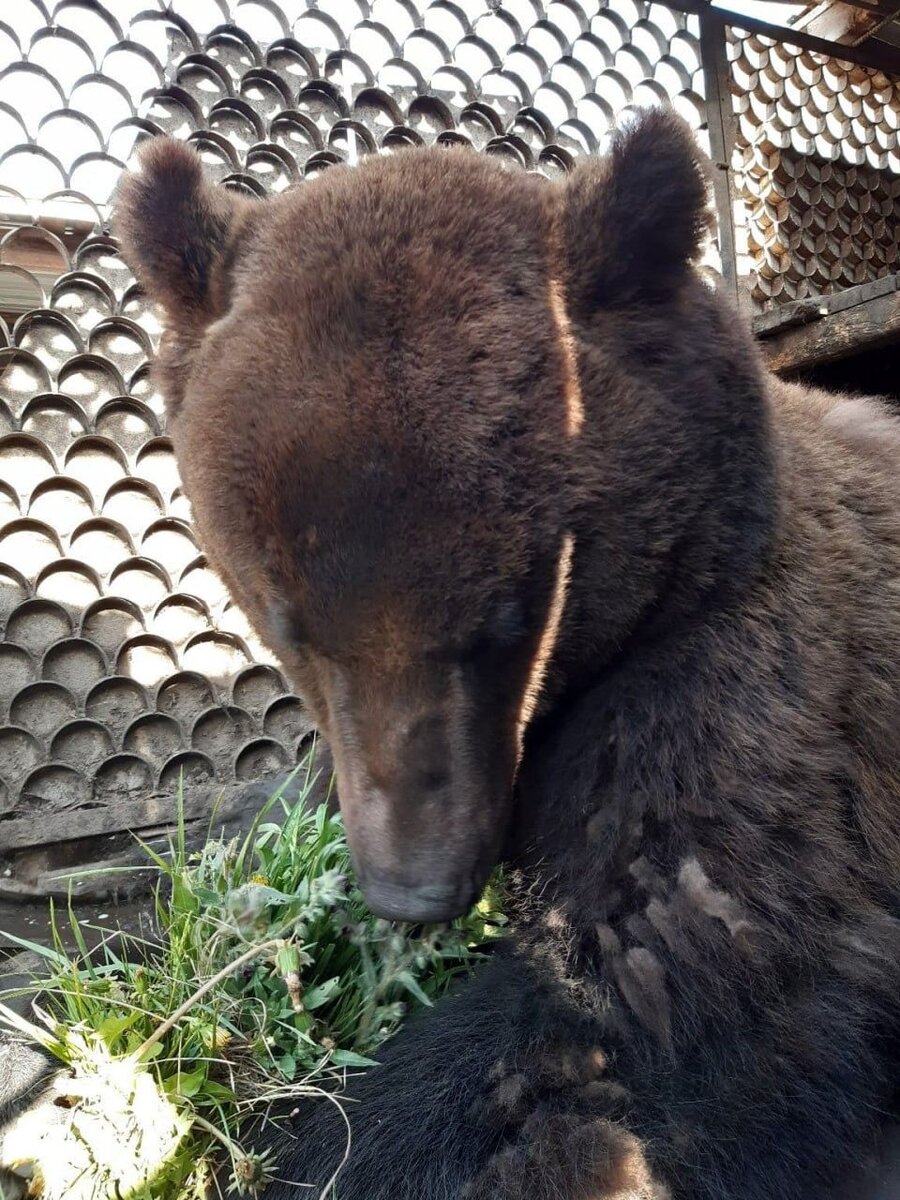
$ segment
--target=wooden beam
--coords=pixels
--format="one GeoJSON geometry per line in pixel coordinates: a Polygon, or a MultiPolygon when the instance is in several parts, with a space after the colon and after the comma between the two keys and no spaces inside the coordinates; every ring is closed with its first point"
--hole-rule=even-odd
{"type": "Polygon", "coordinates": [[[809,298],[798,301],[786,303],[754,317],[752,321],[753,331],[759,339],[766,339],[784,332],[789,329],[808,324],[828,315],[828,308],[823,303],[822,298],[809,298]]]}
{"type": "Polygon", "coordinates": [[[864,303],[900,289],[900,276],[896,274],[841,290],[828,295],[808,297],[801,300],[781,304],[753,317],[752,323],[755,334],[761,338],[769,337],[790,327],[805,324],[864,303]]]}
{"type": "Polygon", "coordinates": [[[895,276],[891,290],[854,304],[813,318],[802,324],[788,324],[762,337],[761,345],[771,368],[779,372],[797,372],[860,352],[900,340],[900,293],[895,276]]]}
{"type": "Polygon", "coordinates": [[[858,45],[874,35],[895,17],[900,9],[899,0],[879,0],[875,3],[868,3],[863,6],[843,0],[825,0],[797,18],[795,26],[809,34],[851,46],[858,45]]]}

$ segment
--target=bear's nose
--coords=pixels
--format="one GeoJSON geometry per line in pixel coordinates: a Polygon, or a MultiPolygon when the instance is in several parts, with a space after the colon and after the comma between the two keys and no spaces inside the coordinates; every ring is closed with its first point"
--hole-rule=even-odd
{"type": "Polygon", "coordinates": [[[465,914],[470,909],[476,898],[477,893],[472,881],[466,880],[445,886],[431,884],[419,886],[409,885],[385,878],[361,880],[361,886],[367,905],[375,915],[386,919],[420,923],[447,922],[465,914]]]}

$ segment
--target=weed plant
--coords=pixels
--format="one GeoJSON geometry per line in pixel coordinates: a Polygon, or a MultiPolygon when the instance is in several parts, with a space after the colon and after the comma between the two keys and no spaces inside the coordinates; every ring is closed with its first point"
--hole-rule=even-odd
{"type": "Polygon", "coordinates": [[[31,1176],[31,1191],[47,1200],[191,1200],[233,1194],[258,1197],[272,1176],[274,1164],[252,1149],[277,1102],[318,1093],[322,1103],[338,1103],[347,1072],[373,1066],[379,1046],[397,1030],[410,1007],[430,1006],[457,976],[469,970],[502,923],[495,884],[469,916],[444,927],[414,927],[378,920],[369,913],[354,879],[341,819],[325,805],[311,809],[307,803],[314,781],[307,766],[295,802],[287,803],[284,788],[270,798],[244,838],[226,841],[212,837],[195,853],[187,845],[181,793],[175,834],[166,857],[145,846],[149,868],[157,872],[154,931],[135,935],[107,929],[91,951],[70,903],[67,916],[79,952],[73,956],[64,951],[58,912],[52,915],[53,947],[13,941],[41,955],[50,973],[36,985],[30,1021],[0,1003],[0,1020],[46,1048],[68,1069],[58,1083],[65,1116],[17,1151],[16,1169],[31,1176]]]}

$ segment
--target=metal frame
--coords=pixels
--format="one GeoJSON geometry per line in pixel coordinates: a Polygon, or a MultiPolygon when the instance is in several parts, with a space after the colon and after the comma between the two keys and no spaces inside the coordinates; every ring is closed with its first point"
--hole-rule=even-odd
{"type": "Polygon", "coordinates": [[[741,284],[738,267],[734,218],[735,188],[732,162],[736,136],[736,123],[730,97],[726,37],[726,22],[717,11],[706,5],[700,17],[700,51],[706,86],[710,149],[714,168],[713,190],[718,226],[719,249],[724,287],[737,301],[741,300],[741,284]]]}
{"type": "MultiPolygon", "coordinates": [[[[712,6],[703,0],[661,0],[668,8],[700,16],[701,59],[706,82],[709,137],[714,168],[713,192],[718,224],[723,286],[740,305],[745,301],[745,283],[738,270],[734,213],[736,194],[733,170],[733,154],[736,142],[736,120],[731,100],[731,84],[725,33],[729,26],[843,61],[892,74],[900,74],[900,53],[885,44],[851,46],[829,41],[788,26],[779,26],[712,6]]],[[[812,353],[829,359],[846,354],[857,345],[869,344],[884,325],[887,338],[899,335],[896,296],[900,283],[900,274],[882,280],[789,304],[754,318],[753,324],[775,366],[787,368],[808,365],[812,353]],[[799,335],[788,331],[820,322],[817,333],[803,333],[802,348],[780,344],[787,338],[795,342],[799,335]],[[837,317],[852,310],[852,317],[837,317]],[[879,312],[867,313],[876,304],[879,312]]],[[[882,12],[873,4],[850,0],[852,6],[868,11],[882,12]]]]}

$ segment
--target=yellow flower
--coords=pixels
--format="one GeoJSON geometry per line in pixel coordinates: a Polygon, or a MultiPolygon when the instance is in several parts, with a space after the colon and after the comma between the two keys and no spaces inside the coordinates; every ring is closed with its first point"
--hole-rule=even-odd
{"type": "Polygon", "coordinates": [[[250,877],[249,882],[255,884],[264,886],[268,886],[268,879],[264,874],[256,873],[250,877]]]}
{"type": "Polygon", "coordinates": [[[216,1050],[220,1051],[226,1048],[232,1041],[232,1035],[230,1031],[221,1027],[217,1026],[214,1033],[214,1045],[216,1050]]]}

